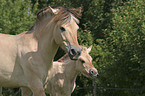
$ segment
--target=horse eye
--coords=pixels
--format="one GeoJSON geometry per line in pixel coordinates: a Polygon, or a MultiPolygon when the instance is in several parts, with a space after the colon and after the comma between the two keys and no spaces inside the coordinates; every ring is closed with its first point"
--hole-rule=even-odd
{"type": "Polygon", "coordinates": [[[65,28],[64,27],[60,27],[60,29],[63,33],[65,30],[65,28]]]}
{"type": "Polygon", "coordinates": [[[83,60],[81,60],[81,63],[85,63],[85,61],[83,60]]]}

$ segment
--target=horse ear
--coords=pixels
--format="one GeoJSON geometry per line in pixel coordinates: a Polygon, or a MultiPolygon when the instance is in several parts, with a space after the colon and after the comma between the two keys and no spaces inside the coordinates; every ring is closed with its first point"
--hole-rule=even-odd
{"type": "Polygon", "coordinates": [[[53,9],[50,5],[49,7],[50,11],[54,14],[58,14],[59,10],[60,9],[53,9]]]}
{"type": "Polygon", "coordinates": [[[87,51],[89,54],[92,48],[92,44],[87,50],[87,51]]]}

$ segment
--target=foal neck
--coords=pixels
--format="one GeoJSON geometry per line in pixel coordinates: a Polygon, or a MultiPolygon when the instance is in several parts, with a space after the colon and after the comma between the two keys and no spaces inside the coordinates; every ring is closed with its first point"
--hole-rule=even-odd
{"type": "Polygon", "coordinates": [[[70,80],[71,83],[74,83],[79,72],[76,70],[77,65],[76,67],[76,61],[70,60],[69,60],[67,64],[65,64],[64,72],[67,80],[70,80]]]}

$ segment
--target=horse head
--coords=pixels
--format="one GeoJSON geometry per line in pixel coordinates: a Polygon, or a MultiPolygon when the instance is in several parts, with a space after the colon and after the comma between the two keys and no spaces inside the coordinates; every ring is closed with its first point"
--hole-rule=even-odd
{"type": "Polygon", "coordinates": [[[87,77],[93,78],[97,77],[98,73],[97,69],[93,66],[92,62],[92,58],[89,54],[89,53],[91,50],[92,46],[87,49],[86,47],[82,47],[82,52],[78,59],[76,64],[77,66],[77,70],[79,71],[87,77]]]}
{"type": "Polygon", "coordinates": [[[71,9],[67,9],[62,7],[58,7],[53,9],[54,8],[49,7],[53,15],[53,19],[52,19],[55,24],[54,32],[53,33],[54,39],[57,44],[61,46],[62,49],[66,51],[69,55],[69,57],[73,60],[79,59],[77,58],[79,57],[81,53],[81,49],[78,43],[77,38],[77,31],[79,28],[80,27],[76,24],[79,22],[77,18],[74,16],[79,16],[81,11],[80,8],[76,9],[72,8],[71,9]]]}

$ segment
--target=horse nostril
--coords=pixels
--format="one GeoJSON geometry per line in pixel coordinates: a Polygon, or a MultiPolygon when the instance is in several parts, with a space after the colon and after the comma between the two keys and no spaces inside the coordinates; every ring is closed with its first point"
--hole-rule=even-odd
{"type": "Polygon", "coordinates": [[[94,71],[90,71],[91,74],[94,74],[94,71]]]}
{"type": "Polygon", "coordinates": [[[90,74],[94,75],[96,73],[92,70],[91,69],[90,74]]]}
{"type": "Polygon", "coordinates": [[[71,49],[71,55],[76,55],[76,53],[75,49],[71,49]]]}
{"type": "Polygon", "coordinates": [[[96,77],[98,74],[98,72],[92,69],[90,69],[89,72],[90,76],[96,77]]]}
{"type": "Polygon", "coordinates": [[[79,48],[79,52],[77,48],[73,48],[72,46],[72,48],[68,50],[68,53],[71,60],[77,60],[81,53],[81,50],[79,48]]]}

